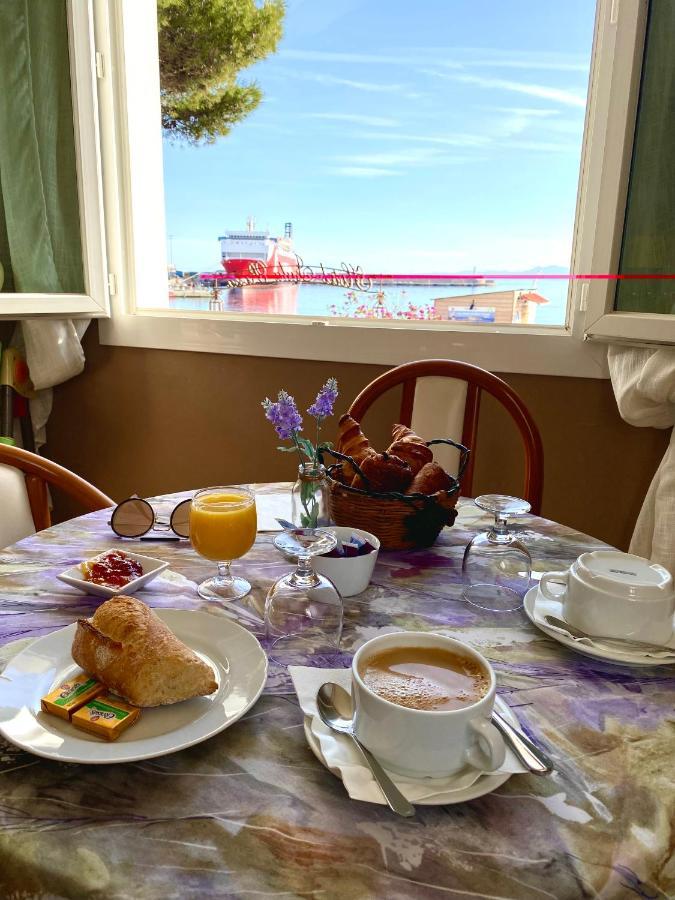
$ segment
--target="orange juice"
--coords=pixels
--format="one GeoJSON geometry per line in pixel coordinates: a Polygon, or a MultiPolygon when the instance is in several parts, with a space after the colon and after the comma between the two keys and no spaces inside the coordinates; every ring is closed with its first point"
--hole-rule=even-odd
{"type": "Polygon", "coordinates": [[[194,498],[190,512],[190,537],[192,545],[199,554],[208,559],[219,562],[228,562],[239,558],[247,553],[255,541],[257,529],[257,519],[255,501],[251,496],[232,490],[200,494],[194,498]]]}

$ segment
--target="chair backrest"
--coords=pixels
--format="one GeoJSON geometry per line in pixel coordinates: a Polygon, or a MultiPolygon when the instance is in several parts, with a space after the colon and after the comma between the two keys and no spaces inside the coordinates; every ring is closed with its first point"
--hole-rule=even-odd
{"type": "MultiPolygon", "coordinates": [[[[35,530],[41,530],[51,525],[51,519],[47,486],[50,485],[70,496],[82,506],[85,512],[91,512],[114,505],[114,501],[87,481],[65,468],[52,461],[18,447],[0,444],[0,465],[14,468],[23,473],[28,503],[35,530]]],[[[25,503],[16,489],[16,483],[6,479],[3,483],[12,486],[7,488],[7,495],[0,496],[0,515],[4,521],[9,517],[14,518],[14,531],[25,518],[25,503]]],[[[26,536],[33,530],[29,529],[25,534],[13,535],[14,541],[26,536]]]]}
{"type": "Polygon", "coordinates": [[[498,400],[511,416],[519,430],[525,448],[525,476],[523,496],[531,505],[533,513],[540,514],[543,488],[543,447],[539,431],[529,411],[520,397],[506,382],[488,371],[473,365],[457,361],[438,359],[431,359],[407,363],[385,372],[364,388],[351,405],[349,412],[354,419],[360,422],[372,403],[393,387],[403,386],[399,422],[411,427],[417,380],[426,377],[445,377],[466,382],[466,397],[460,442],[472,450],[462,481],[462,490],[465,495],[472,496],[479,414],[482,391],[486,391],[498,400]]]}

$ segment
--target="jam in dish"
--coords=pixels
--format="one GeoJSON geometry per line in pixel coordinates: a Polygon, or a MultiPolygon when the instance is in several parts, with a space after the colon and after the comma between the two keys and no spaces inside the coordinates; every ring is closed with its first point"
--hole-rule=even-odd
{"type": "Polygon", "coordinates": [[[84,580],[97,584],[105,585],[111,587],[120,587],[139,577],[144,573],[140,563],[130,558],[121,551],[113,551],[92,561],[81,563],[84,580]]]}

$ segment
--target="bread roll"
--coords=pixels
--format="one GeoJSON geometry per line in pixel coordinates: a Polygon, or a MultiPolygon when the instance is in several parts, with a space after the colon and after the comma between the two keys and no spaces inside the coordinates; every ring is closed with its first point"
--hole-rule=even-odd
{"type": "Polygon", "coordinates": [[[371,490],[375,492],[404,491],[410,483],[413,477],[412,470],[408,464],[396,456],[384,452],[380,454],[376,453],[370,455],[361,462],[361,468],[371,490]]]}
{"type": "Polygon", "coordinates": [[[92,618],[79,620],[72,648],[72,656],[76,663],[112,691],[135,706],[150,707],[175,703],[194,697],[213,693],[218,688],[212,668],[180,641],[162,621],[146,604],[133,597],[119,596],[106,601],[98,608],[92,618]]]}
{"type": "Polygon", "coordinates": [[[414,493],[433,494],[443,490],[452,490],[455,486],[455,482],[445,471],[441,466],[434,462],[429,462],[423,466],[413,479],[406,492],[409,494],[414,493]]]}

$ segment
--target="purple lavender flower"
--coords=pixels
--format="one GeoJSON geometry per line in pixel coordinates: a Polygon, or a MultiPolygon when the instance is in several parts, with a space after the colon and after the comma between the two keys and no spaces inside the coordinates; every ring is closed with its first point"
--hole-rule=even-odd
{"type": "Polygon", "coordinates": [[[286,391],[281,390],[278,395],[278,400],[274,402],[267,398],[261,403],[265,411],[265,416],[273,425],[279,438],[283,440],[292,439],[295,433],[302,430],[302,420],[295,401],[286,391]]]}
{"type": "Polygon", "coordinates": [[[333,408],[338,395],[338,386],[336,378],[330,378],[320,390],[313,404],[308,408],[307,412],[319,421],[329,416],[333,415],[333,408]]]}

